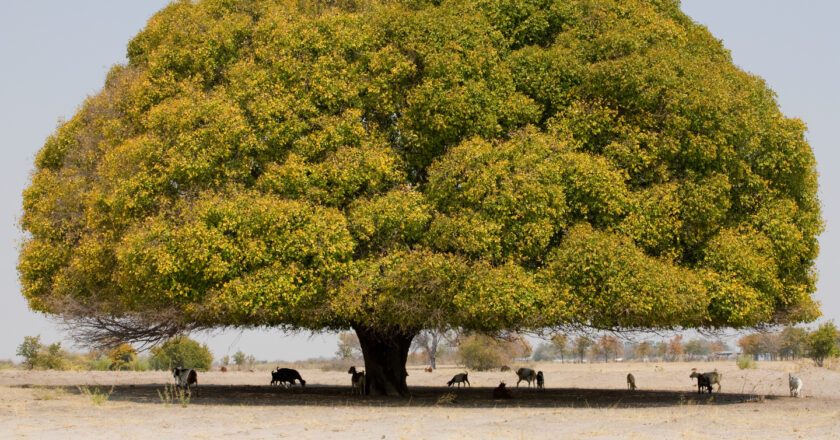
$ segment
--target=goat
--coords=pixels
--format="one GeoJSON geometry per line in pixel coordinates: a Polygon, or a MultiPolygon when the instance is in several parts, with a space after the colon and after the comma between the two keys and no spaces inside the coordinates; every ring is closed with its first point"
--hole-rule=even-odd
{"type": "Polygon", "coordinates": [[[500,370],[502,371],[500,372],[506,372],[511,370],[511,368],[509,366],[505,365],[503,365],[500,370]]]}
{"type": "Polygon", "coordinates": [[[626,377],[627,385],[628,389],[632,391],[637,389],[636,388],[635,378],[632,373],[628,373],[626,377]]]}
{"type": "Polygon", "coordinates": [[[431,366],[424,369],[424,370],[429,373],[432,373],[433,372],[433,368],[431,366]]]}
{"type": "Polygon", "coordinates": [[[227,367],[225,366],[221,366],[220,369],[221,372],[227,372],[227,367]]]}
{"type": "Polygon", "coordinates": [[[468,374],[469,373],[466,372],[457,374],[449,381],[448,380],[447,384],[450,388],[452,385],[458,383],[459,387],[465,382],[468,386],[472,387],[468,379],[468,374]]]}
{"type": "Polygon", "coordinates": [[[365,394],[365,371],[357,372],[355,366],[351,366],[349,370],[348,369],[348,374],[351,374],[351,383],[352,387],[351,394],[357,394],[361,395],[365,394]]]}
{"type": "Polygon", "coordinates": [[[493,399],[513,399],[513,394],[511,390],[507,389],[504,382],[500,382],[499,386],[493,390],[493,399]]]}
{"type": "Polygon", "coordinates": [[[541,390],[544,390],[544,375],[542,371],[538,371],[536,376],[537,388],[541,390]]]}
{"type": "Polygon", "coordinates": [[[796,376],[789,373],[789,383],[790,393],[791,397],[797,397],[797,398],[801,397],[801,391],[803,384],[802,380],[796,376]]]}
{"type": "Polygon", "coordinates": [[[516,372],[518,377],[517,386],[518,389],[520,382],[526,380],[530,389],[532,382],[536,380],[537,378],[536,372],[532,369],[528,368],[519,368],[516,372]]]}
{"type": "Polygon", "coordinates": [[[697,378],[698,393],[702,393],[703,388],[707,389],[709,394],[713,393],[712,392],[712,383],[709,376],[706,375],[709,373],[699,373],[695,371],[691,373],[690,378],[697,378]]]}
{"type": "Polygon", "coordinates": [[[181,389],[185,389],[189,393],[191,393],[191,385],[197,385],[197,374],[194,369],[190,369],[180,368],[177,367],[173,369],[173,376],[176,382],[176,387],[181,389]]]}
{"type": "Polygon", "coordinates": [[[270,374],[272,375],[271,385],[277,384],[278,385],[282,385],[288,382],[288,388],[295,384],[295,380],[299,381],[301,385],[301,389],[305,387],[306,382],[301,376],[297,370],[286,368],[278,368],[270,374]]]}

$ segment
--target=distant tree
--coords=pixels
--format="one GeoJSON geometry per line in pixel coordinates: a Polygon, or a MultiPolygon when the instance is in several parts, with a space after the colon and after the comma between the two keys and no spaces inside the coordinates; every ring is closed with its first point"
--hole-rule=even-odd
{"type": "Polygon", "coordinates": [[[817,365],[821,367],[823,366],[825,359],[835,357],[840,355],[840,348],[838,348],[838,338],[840,338],[838,330],[833,322],[827,322],[820,325],[818,329],[809,334],[807,347],[808,357],[814,360],[817,365]]]}
{"type": "Polygon", "coordinates": [[[37,358],[42,347],[40,335],[35,336],[25,336],[23,343],[18,346],[16,353],[19,356],[23,357],[25,368],[32,369],[36,366],[37,358]]]}
{"type": "Polygon", "coordinates": [[[533,352],[532,358],[536,361],[550,361],[556,359],[558,355],[556,345],[549,343],[540,343],[533,352]]]}
{"type": "Polygon", "coordinates": [[[758,358],[762,351],[761,338],[759,334],[753,333],[754,334],[749,334],[742,337],[738,340],[738,346],[740,347],[743,354],[752,356],[754,360],[758,360],[758,358]]]}
{"type": "Polygon", "coordinates": [[[461,341],[458,347],[457,355],[461,364],[468,368],[481,371],[496,368],[509,363],[515,359],[530,356],[532,350],[527,341],[519,335],[512,334],[502,338],[492,337],[480,334],[474,334],[461,341]]]}
{"type": "Polygon", "coordinates": [[[357,336],[353,333],[347,332],[339,333],[339,338],[336,356],[340,359],[356,359],[362,357],[362,350],[357,336]]]}
{"type": "Polygon", "coordinates": [[[682,342],[683,336],[681,335],[676,335],[668,342],[667,349],[667,354],[670,360],[673,361],[680,360],[684,354],[685,348],[682,342]]]}
{"type": "Polygon", "coordinates": [[[766,359],[771,360],[776,360],[778,357],[781,350],[782,342],[781,334],[776,332],[762,332],[760,335],[760,342],[761,350],[765,356],[766,359]]]}
{"type": "Polygon", "coordinates": [[[805,354],[808,344],[808,331],[802,328],[791,326],[786,326],[781,333],[781,340],[779,353],[782,358],[789,359],[796,359],[801,358],[805,354]]]}
{"type": "Polygon", "coordinates": [[[423,350],[427,357],[431,368],[436,369],[436,362],[439,349],[442,343],[449,342],[453,340],[455,336],[454,332],[440,329],[428,329],[420,332],[412,342],[412,348],[423,350]]]}
{"type": "Polygon", "coordinates": [[[710,343],[709,348],[711,353],[717,353],[721,352],[728,351],[729,347],[728,346],[724,341],[720,340],[715,340],[710,343]]]}
{"type": "Polygon", "coordinates": [[[230,357],[229,355],[225,355],[219,361],[222,366],[226,366],[230,365],[230,357]]]}
{"type": "Polygon", "coordinates": [[[209,370],[212,364],[213,358],[212,354],[206,344],[201,344],[185,336],[178,336],[168,340],[159,346],[152,347],[151,352],[150,364],[151,368],[158,370],[168,370],[176,367],[191,368],[204,371],[209,370]]]}
{"type": "Polygon", "coordinates": [[[654,354],[660,359],[665,359],[667,356],[669,346],[668,342],[664,341],[659,341],[661,342],[656,343],[654,347],[654,354]]]}
{"type": "Polygon", "coordinates": [[[130,344],[122,344],[108,352],[108,357],[111,361],[110,368],[112,370],[122,370],[129,369],[131,365],[137,358],[137,352],[130,344]]]}
{"type": "Polygon", "coordinates": [[[552,344],[555,348],[556,353],[560,356],[561,362],[565,362],[565,355],[569,353],[569,343],[571,342],[568,336],[564,334],[556,334],[551,337],[552,344]]]}
{"type": "Polygon", "coordinates": [[[578,362],[583,362],[587,351],[594,343],[592,339],[585,335],[581,335],[576,338],[575,343],[575,350],[578,357],[578,362]]]}
{"type": "Polygon", "coordinates": [[[649,357],[653,352],[653,348],[649,342],[643,341],[636,346],[635,351],[636,358],[647,361],[649,357]]]}
{"type": "Polygon", "coordinates": [[[711,352],[709,342],[703,339],[695,338],[685,344],[685,352],[689,357],[690,361],[701,357],[707,356],[711,352]]]}
{"type": "Polygon", "coordinates": [[[245,365],[247,356],[246,355],[243,351],[239,350],[233,355],[233,363],[236,365],[238,369],[240,369],[245,365]]]}
{"type": "Polygon", "coordinates": [[[615,360],[618,354],[621,345],[616,337],[612,335],[602,335],[598,340],[593,347],[593,351],[596,356],[603,357],[605,363],[611,359],[615,360]]]}

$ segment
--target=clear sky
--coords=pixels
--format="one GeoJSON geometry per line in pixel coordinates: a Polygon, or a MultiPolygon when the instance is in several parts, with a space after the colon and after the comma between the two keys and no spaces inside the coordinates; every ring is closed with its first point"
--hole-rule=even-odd
{"type": "MultiPolygon", "coordinates": [[[[32,170],[34,155],[62,118],[70,118],[85,98],[99,90],[111,65],[125,62],[125,46],[153,14],[167,4],[167,0],[0,0],[0,146],[4,155],[0,163],[0,359],[12,358],[24,336],[40,334],[47,343],[65,338],[51,320],[30,311],[20,293],[16,272],[17,243],[21,235],[16,225],[21,211],[21,194],[32,170]]],[[[683,11],[705,26],[731,50],[735,63],[743,69],[762,76],[777,94],[783,112],[788,116],[802,118],[809,126],[807,137],[815,153],[820,174],[820,191],[826,229],[820,238],[821,250],[817,263],[819,275],[817,299],[821,301],[824,318],[840,321],[840,298],[835,293],[840,285],[840,270],[834,271],[840,261],[840,174],[831,173],[840,165],[840,150],[831,146],[840,133],[840,59],[836,46],[840,41],[840,29],[835,22],[840,13],[840,2],[833,0],[812,0],[797,2],[786,0],[682,0],[683,11]]],[[[285,336],[276,331],[227,331],[196,336],[209,344],[217,358],[240,349],[264,360],[290,360],[332,355],[337,345],[335,335],[307,335],[285,336]]]]}

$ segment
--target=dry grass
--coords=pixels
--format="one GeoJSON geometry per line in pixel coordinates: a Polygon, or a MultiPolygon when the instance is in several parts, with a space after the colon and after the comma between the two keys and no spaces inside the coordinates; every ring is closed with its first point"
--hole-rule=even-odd
{"type": "Polygon", "coordinates": [[[350,396],[348,375],[343,371],[301,370],[308,387],[288,390],[268,386],[268,372],[201,373],[198,386],[188,407],[164,404],[157,393],[171,380],[167,372],[48,372],[0,371],[0,434],[0,438],[105,438],[144,439],[153,434],[156,439],[259,438],[327,439],[331,438],[530,439],[601,439],[616,438],[639,439],[742,439],[835,438],[840,430],[840,372],[789,362],[759,363],[757,369],[739,370],[734,362],[707,364],[536,364],[545,373],[547,391],[512,387],[516,398],[503,402],[491,400],[492,389],[502,380],[509,382],[516,377],[512,372],[470,372],[472,387],[450,390],[444,384],[460,369],[453,366],[426,373],[419,368],[409,370],[409,383],[415,393],[411,400],[350,396]],[[716,368],[723,373],[722,393],[698,395],[689,375],[692,366],[706,372],[716,368]],[[788,398],[787,374],[796,370],[805,383],[803,399],[788,398]],[[97,407],[78,387],[99,388],[101,393],[113,387],[113,392],[97,407]],[[640,389],[634,393],[625,389],[625,375],[632,371],[640,389]]]}

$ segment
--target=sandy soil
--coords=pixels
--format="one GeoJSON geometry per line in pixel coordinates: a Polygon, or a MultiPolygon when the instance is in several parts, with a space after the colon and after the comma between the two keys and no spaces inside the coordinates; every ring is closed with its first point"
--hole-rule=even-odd
{"type": "Polygon", "coordinates": [[[516,375],[511,372],[469,372],[472,388],[448,389],[444,383],[461,369],[446,366],[428,374],[419,367],[409,369],[413,398],[403,399],[351,396],[347,373],[300,369],[307,382],[306,389],[269,387],[270,375],[265,372],[200,372],[199,385],[187,406],[164,404],[158,394],[171,379],[166,372],[108,372],[0,371],[0,438],[31,439],[198,439],[341,438],[364,439],[475,439],[498,438],[531,439],[791,439],[840,439],[840,373],[786,362],[760,363],[756,370],[738,370],[732,361],[716,363],[622,364],[532,364],[546,373],[546,391],[516,389],[516,375]],[[698,395],[689,375],[692,366],[706,372],[716,368],[724,374],[721,393],[698,395]],[[803,399],[788,397],[787,372],[794,372],[804,380],[803,399]],[[516,391],[514,400],[492,400],[490,390],[503,380],[516,391]],[[97,406],[84,390],[112,393],[107,401],[97,406]],[[634,373],[639,390],[633,393],[625,389],[626,373],[634,373]]]}

